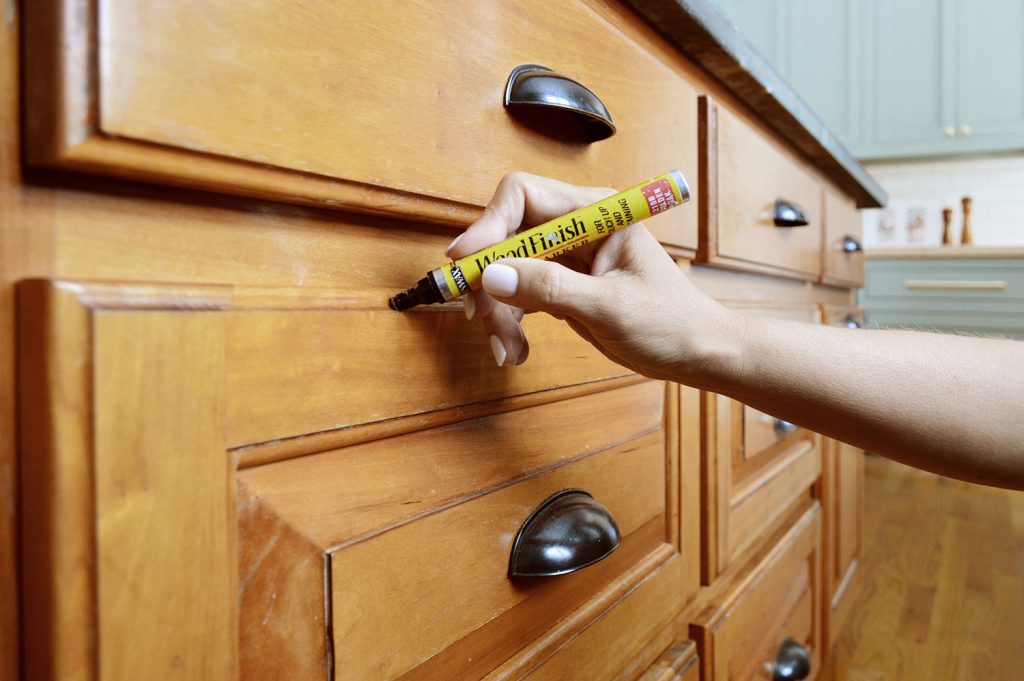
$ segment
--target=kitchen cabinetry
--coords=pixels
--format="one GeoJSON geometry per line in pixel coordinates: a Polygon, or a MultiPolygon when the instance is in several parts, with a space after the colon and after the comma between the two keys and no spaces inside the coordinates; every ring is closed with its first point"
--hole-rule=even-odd
{"type": "Polygon", "coordinates": [[[747,0],[722,0],[721,6],[804,98],[820,113],[831,129],[860,159],[946,155],[1024,149],[1024,5],[1013,0],[979,3],[966,0],[874,0],[864,3],[842,0],[814,2],[776,0],[772,3],[758,3],[747,0]]]}
{"type": "MultiPolygon", "coordinates": [[[[783,649],[807,656],[812,674],[823,656],[822,438],[722,397],[642,377],[614,364],[552,317],[532,314],[525,323],[533,352],[523,367],[495,367],[487,340],[456,302],[398,314],[385,301],[434,266],[452,236],[475,219],[509,164],[579,183],[621,186],[678,166],[690,179],[694,201],[649,222],[668,253],[708,294],[748,311],[818,323],[822,304],[850,305],[860,262],[825,257],[860,204],[877,205],[877,195],[848,160],[795,151],[816,137],[800,127],[782,135],[768,113],[707,74],[697,45],[669,41],[633,10],[609,0],[566,3],[554,33],[544,3],[469,3],[447,14],[399,4],[314,1],[299,10],[284,2],[245,12],[229,1],[167,3],[145,0],[46,0],[25,4],[23,70],[24,154],[4,155],[4,237],[19,261],[35,263],[4,280],[17,291],[18,383],[4,375],[4,397],[19,389],[20,545],[21,577],[23,676],[34,679],[414,679],[491,678],[697,680],[744,678],[783,649]],[[568,490],[615,531],[585,534],[597,559],[580,570],[542,577],[509,576],[515,538],[553,496],[568,490]],[[512,68],[537,61],[570,75],[603,99],[619,128],[614,137],[593,143],[562,117],[512,115],[500,102],[512,68]],[[794,233],[763,216],[780,197],[800,202],[807,219],[794,233]],[[374,36],[358,49],[338,37],[347,31],[374,36]]],[[[704,12],[706,4],[673,2],[671,12],[704,12]]]]}
{"type": "Polygon", "coordinates": [[[984,335],[1024,338],[1024,250],[1011,248],[935,247],[916,249],[878,249],[871,251],[867,260],[866,287],[860,296],[871,327],[915,328],[984,335]]]}

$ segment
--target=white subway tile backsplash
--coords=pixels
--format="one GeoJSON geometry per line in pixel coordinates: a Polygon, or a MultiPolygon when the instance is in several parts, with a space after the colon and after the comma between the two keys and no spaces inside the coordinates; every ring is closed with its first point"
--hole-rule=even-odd
{"type": "Polygon", "coordinates": [[[972,197],[972,233],[976,245],[1024,246],[1024,155],[1014,155],[904,163],[871,164],[866,167],[889,194],[890,202],[886,209],[863,212],[865,246],[936,245],[942,241],[942,207],[953,207],[952,233],[955,241],[959,242],[962,225],[961,197],[968,195],[972,197]],[[923,217],[923,227],[917,230],[909,228],[917,216],[923,217]]]}

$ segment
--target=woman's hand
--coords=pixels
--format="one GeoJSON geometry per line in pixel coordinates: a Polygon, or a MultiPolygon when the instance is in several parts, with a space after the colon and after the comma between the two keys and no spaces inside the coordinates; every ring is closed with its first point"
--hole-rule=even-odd
{"type": "MultiPolygon", "coordinates": [[[[552,262],[526,258],[504,259],[488,266],[482,275],[483,290],[466,295],[466,317],[481,320],[499,365],[524,363],[530,349],[520,324],[524,311],[544,311],[564,320],[580,335],[613,361],[647,376],[679,380],[684,374],[697,377],[708,369],[709,362],[730,356],[739,323],[738,317],[697,290],[642,224],[638,223],[552,262]]],[[[448,255],[455,260],[511,236],[521,227],[540,224],[614,193],[611,189],[584,188],[524,173],[513,173],[502,179],[483,216],[449,246],[448,255]]]]}

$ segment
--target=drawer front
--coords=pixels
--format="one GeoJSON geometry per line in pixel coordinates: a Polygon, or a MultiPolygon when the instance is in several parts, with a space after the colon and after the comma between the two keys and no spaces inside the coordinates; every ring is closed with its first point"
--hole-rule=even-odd
{"type": "MultiPolygon", "coordinates": [[[[705,456],[710,463],[706,468],[712,476],[705,483],[714,490],[708,496],[710,550],[706,552],[705,583],[709,583],[778,523],[797,499],[806,494],[821,472],[821,453],[819,436],[795,425],[721,395],[705,394],[705,456]]],[[[769,307],[739,307],[744,313],[816,323],[821,319],[818,309],[812,306],[768,308],[769,307]]]]}
{"type": "Polygon", "coordinates": [[[701,168],[706,194],[702,209],[702,241],[697,259],[714,264],[801,279],[818,280],[821,273],[822,215],[822,184],[809,167],[777,143],[770,140],[727,109],[718,106],[706,97],[701,97],[701,168]],[[805,214],[808,225],[795,227],[779,227],[774,224],[773,211],[777,199],[797,204],[805,214]]]}
{"type": "Polygon", "coordinates": [[[770,678],[780,645],[790,637],[809,654],[812,669],[810,679],[817,674],[821,659],[820,596],[818,581],[820,566],[819,538],[820,528],[820,508],[814,503],[754,568],[741,574],[736,585],[704,610],[691,625],[691,637],[698,642],[704,681],[743,681],[770,678]]]}
{"type": "Polygon", "coordinates": [[[866,284],[861,300],[871,326],[920,328],[991,335],[1024,337],[1024,262],[1006,259],[974,260],[900,260],[880,259],[868,261],[866,284]]]}
{"type": "MultiPolygon", "coordinates": [[[[690,83],[581,1],[560,5],[558,21],[536,21],[551,13],[545,2],[460,2],[441,10],[429,3],[314,0],[298,8],[281,0],[249,6],[226,0],[167,3],[150,0],[99,0],[99,38],[90,24],[75,27],[53,20],[63,0],[45,0],[29,11],[37,53],[64,45],[78,46],[82,54],[62,67],[39,58],[29,97],[65,113],[34,125],[28,155],[39,162],[98,169],[213,189],[381,213],[418,214],[449,222],[464,222],[486,203],[500,177],[510,170],[522,170],[583,184],[624,188],[675,167],[695,176],[696,92],[690,83]],[[514,67],[524,64],[542,64],[586,86],[605,104],[619,130],[612,138],[588,144],[577,121],[568,121],[560,108],[545,107],[512,117],[503,105],[506,82],[514,67]],[[93,102],[95,126],[68,134],[59,127],[74,125],[84,97],[93,102]],[[89,44],[98,44],[97,64],[89,64],[89,44]]],[[[656,222],[669,242],[695,247],[696,211],[692,206],[656,222]]]]}
{"type": "Polygon", "coordinates": [[[864,254],[862,244],[863,224],[855,203],[851,198],[827,186],[824,192],[824,237],[822,241],[822,282],[843,286],[859,287],[864,285],[864,254]]]}
{"type": "MultiPolygon", "coordinates": [[[[678,466],[678,450],[666,438],[664,384],[647,381],[627,388],[529,408],[241,471],[243,555],[262,557],[244,570],[251,574],[242,598],[242,640],[258,641],[275,632],[290,653],[321,642],[313,630],[306,641],[293,642],[296,621],[328,620],[318,633],[331,637],[337,679],[389,679],[408,674],[416,678],[475,678],[485,675],[561,623],[567,638],[658,570],[673,582],[643,608],[651,627],[680,607],[684,596],[677,533],[672,527],[677,500],[665,476],[678,466]],[[622,537],[622,545],[606,558],[582,571],[555,577],[510,580],[507,575],[512,541],[523,522],[545,498],[564,488],[584,488],[612,513],[622,537]],[[283,529],[304,539],[306,550],[278,546],[283,529]],[[277,592],[292,593],[289,611],[272,608],[277,592]]],[[[256,678],[262,670],[280,669],[266,656],[282,657],[281,646],[243,648],[244,678],[256,678]]],[[[553,639],[538,645],[551,651],[559,641],[553,639]]],[[[535,651],[518,664],[543,656],[535,651]]]]}
{"type": "Polygon", "coordinates": [[[688,639],[675,642],[655,664],[650,667],[638,681],[699,681],[699,658],[696,651],[696,644],[688,639]]]}

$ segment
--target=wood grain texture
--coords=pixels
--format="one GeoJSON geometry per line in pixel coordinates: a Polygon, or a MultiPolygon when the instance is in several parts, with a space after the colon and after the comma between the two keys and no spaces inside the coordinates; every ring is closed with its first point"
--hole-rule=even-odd
{"type": "Polygon", "coordinates": [[[234,502],[231,463],[224,450],[224,324],[217,312],[144,312],[133,314],[109,312],[94,317],[95,369],[95,497],[97,540],[98,649],[101,679],[160,678],[175,675],[188,679],[233,678],[237,676],[237,589],[234,502]]]}
{"type": "Polygon", "coordinates": [[[631,565],[666,543],[665,490],[665,448],[663,434],[657,433],[598,454],[341,549],[332,555],[335,656],[344,662],[336,678],[394,678],[490,622],[506,630],[505,636],[492,634],[471,654],[452,656],[445,668],[448,678],[480,675],[473,664],[459,671],[449,665],[468,658],[474,662],[488,650],[511,655],[531,639],[522,635],[531,630],[535,637],[581,604],[578,599],[615,579],[631,565]],[[622,548],[589,569],[554,580],[531,580],[525,584],[509,580],[506,575],[512,538],[532,509],[551,494],[566,487],[580,487],[592,493],[613,515],[623,536],[622,548]],[[655,535],[639,531],[652,519],[661,530],[655,535]],[[575,587],[584,589],[575,597],[559,597],[557,592],[575,587]],[[440,617],[446,622],[444,627],[429,626],[440,617]],[[457,558],[444,557],[457,550],[457,558]],[[527,611],[516,617],[516,609],[527,611]]]}
{"type": "Polygon", "coordinates": [[[673,643],[655,664],[650,667],[638,681],[697,681],[699,677],[699,662],[696,651],[696,644],[688,639],[673,643]]]}
{"type": "MultiPolygon", "coordinates": [[[[41,43],[72,43],[82,52],[86,66],[41,63],[40,75],[56,70],[63,75],[54,85],[33,87],[29,98],[55,107],[56,129],[30,137],[33,159],[44,163],[252,195],[464,224],[477,215],[506,169],[521,169],[591,185],[625,187],[674,167],[692,168],[695,91],[689,83],[580,3],[566,4],[557,24],[523,21],[544,6],[463,4],[457,11],[439,13],[427,5],[379,4],[368,14],[356,4],[318,3],[297,12],[282,6],[243,11],[231,3],[182,3],[172,6],[138,0],[97,1],[101,41],[89,29],[55,24],[56,37],[42,36],[41,43]],[[510,69],[521,63],[543,63],[578,80],[598,93],[619,125],[612,139],[589,145],[559,118],[532,115],[510,116],[501,103],[510,69]],[[61,107],[64,92],[84,92],[95,111],[95,124],[87,126],[61,107]],[[65,129],[75,127],[78,144],[55,145],[47,136],[72,137],[65,129]],[[436,168],[453,163],[474,169],[469,173],[438,173],[436,168]],[[99,44],[94,55],[79,44],[99,44]],[[363,41],[360,50],[351,49],[353,39],[363,41]],[[480,156],[481,148],[502,152],[480,156]],[[245,87],[222,88],[228,81],[245,87]]],[[[666,235],[672,243],[693,248],[695,211],[683,224],[685,208],[666,235]]],[[[82,0],[48,0],[49,13],[67,15],[86,14],[93,4],[82,0]]]]}
{"type": "Polygon", "coordinates": [[[820,507],[815,503],[806,508],[784,534],[775,533],[775,542],[752,563],[724,576],[728,586],[695,616],[690,626],[690,636],[697,642],[702,668],[702,678],[720,681],[760,678],[765,664],[773,661],[779,644],[787,636],[792,636],[811,651],[815,674],[822,658],[820,642],[820,507]]]}
{"type": "Polygon", "coordinates": [[[843,242],[846,235],[854,238],[863,245],[863,222],[853,200],[826,184],[824,190],[823,205],[822,272],[821,280],[823,283],[854,288],[858,288],[864,285],[864,251],[848,253],[843,250],[843,242]]]}
{"type": "Polygon", "coordinates": [[[729,110],[701,97],[701,116],[713,117],[713,121],[702,126],[700,130],[707,131],[706,144],[715,146],[706,156],[709,165],[704,173],[707,183],[714,185],[703,208],[708,213],[701,223],[705,226],[706,246],[697,252],[701,262],[816,281],[821,273],[822,185],[805,163],[749,126],[729,110]],[[809,224],[803,227],[779,228],[772,221],[773,205],[778,198],[794,202],[805,210],[809,224]],[[710,201],[717,203],[713,210],[710,201]]]}
{"type": "Polygon", "coordinates": [[[326,312],[316,311],[230,313],[227,322],[227,341],[232,359],[228,366],[228,384],[232,397],[228,406],[229,444],[237,446],[344,427],[490,399],[629,374],[628,370],[611,362],[559,321],[545,315],[532,315],[524,324],[532,349],[531,361],[519,367],[496,367],[487,338],[455,311],[400,314],[384,309],[377,311],[326,312]]]}
{"type": "Polygon", "coordinates": [[[937,476],[870,455],[866,461],[863,574],[865,583],[834,649],[834,661],[820,681],[874,681],[884,679],[1016,679],[1024,665],[1024,649],[1018,644],[1024,618],[1019,604],[1024,596],[1024,496],[1020,492],[979,486],[937,476]]]}
{"type": "Polygon", "coordinates": [[[19,401],[21,517],[22,621],[24,641],[23,674],[30,679],[97,681],[97,612],[96,607],[92,419],[92,360],[89,314],[72,292],[41,281],[23,283],[19,290],[19,401]]]}

